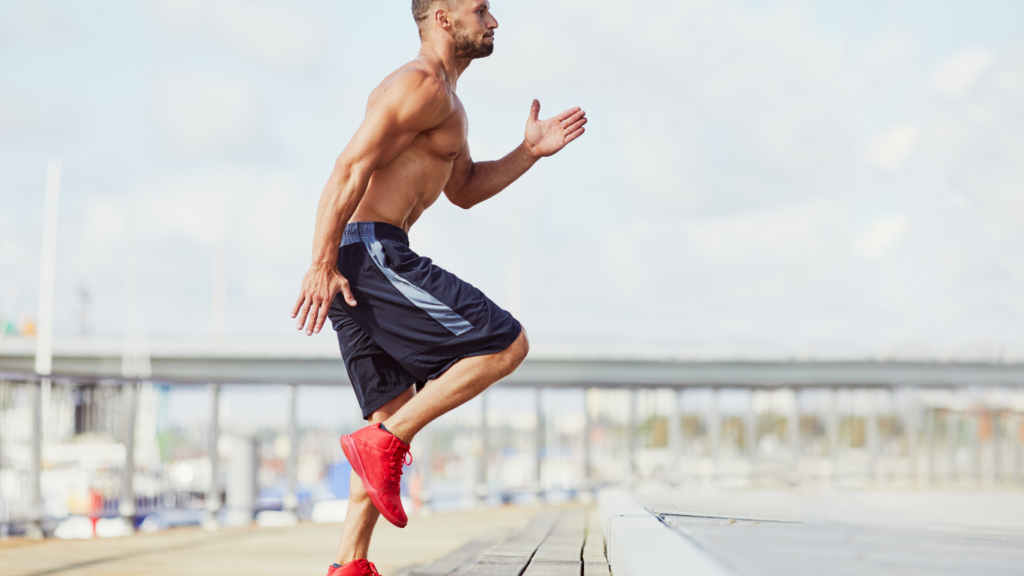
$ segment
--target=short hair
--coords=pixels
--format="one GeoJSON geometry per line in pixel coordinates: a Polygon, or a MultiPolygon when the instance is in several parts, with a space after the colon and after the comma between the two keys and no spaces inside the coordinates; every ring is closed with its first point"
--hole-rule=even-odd
{"type": "Polygon", "coordinates": [[[412,13],[418,26],[422,26],[423,22],[431,16],[431,9],[435,4],[440,3],[450,10],[454,8],[459,2],[459,0],[412,0],[412,13]]]}

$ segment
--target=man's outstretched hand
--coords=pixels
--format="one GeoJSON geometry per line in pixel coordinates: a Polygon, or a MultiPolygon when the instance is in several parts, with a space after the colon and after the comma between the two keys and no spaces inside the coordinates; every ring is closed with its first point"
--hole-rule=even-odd
{"type": "Polygon", "coordinates": [[[337,270],[334,266],[324,267],[315,266],[310,268],[304,276],[300,295],[291,312],[292,319],[298,317],[297,330],[305,330],[307,335],[319,333],[328,316],[329,309],[336,295],[341,292],[347,303],[351,306],[356,306],[356,301],[353,295],[348,281],[337,270]]]}
{"type": "Polygon", "coordinates": [[[578,107],[571,108],[552,118],[545,120],[539,120],[540,102],[534,99],[526,126],[525,143],[530,152],[536,157],[547,157],[556,153],[585,132],[584,126],[587,121],[584,111],[578,107]]]}

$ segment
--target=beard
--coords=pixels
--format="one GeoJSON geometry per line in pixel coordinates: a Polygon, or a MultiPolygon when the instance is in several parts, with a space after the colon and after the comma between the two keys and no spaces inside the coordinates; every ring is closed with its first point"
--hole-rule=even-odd
{"type": "Polygon", "coordinates": [[[456,26],[454,36],[456,57],[466,59],[475,59],[488,57],[493,53],[494,47],[493,43],[487,43],[484,37],[474,38],[469,35],[463,28],[456,26]]]}

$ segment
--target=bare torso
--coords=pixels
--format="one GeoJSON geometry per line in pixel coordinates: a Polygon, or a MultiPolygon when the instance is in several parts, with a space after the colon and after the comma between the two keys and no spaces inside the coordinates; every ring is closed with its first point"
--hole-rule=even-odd
{"type": "Polygon", "coordinates": [[[539,118],[540,102],[533,100],[522,143],[501,159],[474,163],[467,144],[468,122],[464,108],[455,93],[455,82],[473,59],[489,55],[497,22],[490,14],[486,0],[474,3],[462,3],[461,26],[475,46],[464,55],[459,56],[451,25],[442,9],[435,12],[437,28],[423,42],[419,56],[384,79],[371,93],[362,124],[339,156],[319,200],[313,243],[313,263],[304,276],[300,295],[291,314],[300,318],[298,326],[309,334],[318,333],[326,320],[329,305],[340,292],[349,306],[358,306],[347,280],[337,271],[338,252],[346,223],[372,221],[388,223],[407,231],[443,192],[451,203],[466,210],[500,193],[540,159],[554,154],[584,133],[585,113],[577,106],[545,121],[539,118]]]}
{"type": "MultiPolygon", "coordinates": [[[[453,89],[449,89],[451,112],[446,119],[433,128],[419,133],[402,153],[390,163],[374,171],[361,201],[350,221],[373,221],[389,223],[408,231],[421,214],[438,199],[451,174],[454,163],[466,146],[468,130],[468,120],[464,109],[453,89]]],[[[435,69],[414,60],[385,78],[369,97],[366,112],[370,111],[381,97],[391,86],[396,76],[414,71],[421,71],[437,76],[435,69]]]]}

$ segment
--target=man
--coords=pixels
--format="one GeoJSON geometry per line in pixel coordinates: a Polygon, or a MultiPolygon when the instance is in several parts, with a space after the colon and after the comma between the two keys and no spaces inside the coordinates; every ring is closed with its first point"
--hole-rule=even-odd
{"type": "Polygon", "coordinates": [[[453,204],[467,209],[499,193],[542,158],[554,154],[584,133],[585,113],[576,107],[548,120],[539,120],[540,102],[533,100],[522,144],[499,161],[473,162],[467,144],[468,120],[456,93],[457,82],[472,60],[492,54],[497,24],[487,0],[413,0],[412,9],[422,42],[418,57],[385,78],[371,93],[363,122],[337,160],[321,197],[316,218],[312,265],[303,278],[301,293],[291,313],[308,335],[318,332],[329,317],[336,332],[349,376],[369,426],[341,439],[345,454],[353,468],[350,501],[342,538],[330,576],[376,575],[376,568],[366,560],[371,534],[379,514],[401,528],[408,522],[399,497],[399,482],[410,441],[426,424],[483,392],[488,386],[514,371],[528,353],[528,340],[519,322],[475,288],[410,250],[406,231],[443,192],[453,204]]]}

